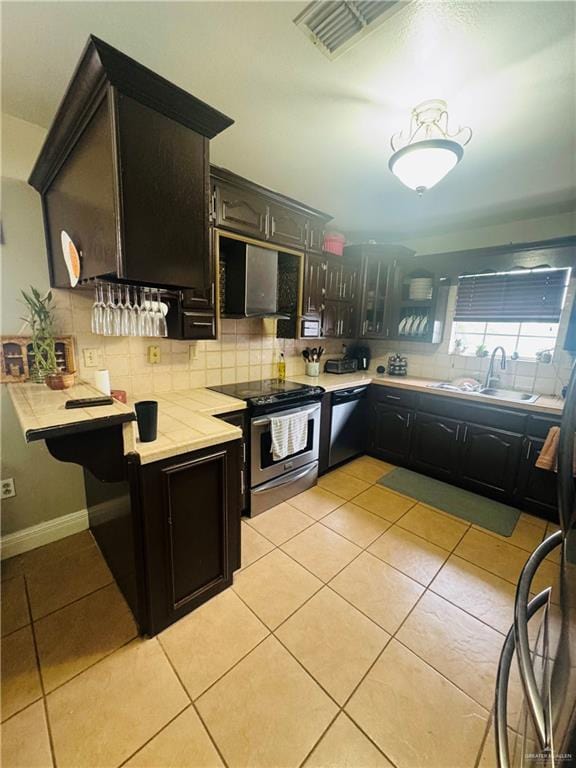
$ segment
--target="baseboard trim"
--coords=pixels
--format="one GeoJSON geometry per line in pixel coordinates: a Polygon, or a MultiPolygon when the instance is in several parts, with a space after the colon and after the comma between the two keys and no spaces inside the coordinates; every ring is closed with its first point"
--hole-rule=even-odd
{"type": "Polygon", "coordinates": [[[50,543],[87,529],[88,525],[88,513],[87,509],[82,509],[4,536],[0,539],[1,553],[1,559],[3,560],[50,543]]]}

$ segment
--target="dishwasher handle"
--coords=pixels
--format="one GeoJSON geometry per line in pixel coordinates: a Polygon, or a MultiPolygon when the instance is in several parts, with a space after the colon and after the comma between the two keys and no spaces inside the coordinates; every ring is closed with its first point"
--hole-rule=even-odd
{"type": "Polygon", "coordinates": [[[334,405],[343,404],[351,401],[363,399],[368,388],[367,386],[364,386],[345,390],[339,390],[332,393],[332,404],[334,405]]]}

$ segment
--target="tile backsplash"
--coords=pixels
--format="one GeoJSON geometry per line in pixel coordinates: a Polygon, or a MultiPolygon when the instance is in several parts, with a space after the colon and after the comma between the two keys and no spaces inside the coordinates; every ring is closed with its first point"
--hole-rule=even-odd
{"type": "Polygon", "coordinates": [[[280,351],[285,355],[287,376],[304,374],[304,361],[300,353],[305,347],[323,345],[326,349],[326,356],[337,356],[346,340],[302,341],[275,339],[275,322],[257,319],[221,320],[221,337],[214,341],[182,341],[152,338],[103,337],[91,333],[91,310],[94,296],[84,291],[54,290],[57,309],[56,329],[60,333],[74,334],[77,345],[77,365],[80,378],[93,383],[96,368],[108,368],[110,375],[112,388],[125,390],[132,395],[147,392],[161,392],[276,377],[280,351]],[[84,349],[97,349],[99,364],[95,367],[84,366],[84,349]],[[151,344],[160,347],[160,363],[150,364],[147,359],[147,349],[151,344]]]}
{"type": "MultiPolygon", "coordinates": [[[[160,392],[245,381],[276,376],[279,353],[285,352],[287,376],[304,374],[303,348],[319,344],[318,340],[300,341],[276,339],[274,322],[257,319],[222,320],[220,340],[213,341],[179,341],[163,339],[102,337],[91,334],[92,294],[84,291],[54,290],[57,313],[56,329],[58,333],[75,335],[77,344],[79,377],[92,382],[97,368],[107,368],[110,372],[112,387],[125,390],[134,395],[146,392],[160,392]],[[98,367],[85,367],[83,349],[96,349],[98,353],[98,367]],[[147,347],[158,344],[161,355],[160,364],[150,364],[147,359],[147,347]]],[[[450,354],[451,323],[456,297],[456,286],[450,290],[447,312],[447,321],[442,343],[438,345],[392,342],[367,342],[372,352],[371,372],[375,375],[378,364],[386,365],[390,354],[399,352],[408,357],[408,375],[445,380],[466,376],[483,379],[490,359],[450,354]]],[[[559,394],[569,378],[573,358],[561,349],[569,317],[569,310],[576,291],[576,278],[570,284],[552,364],[544,364],[533,361],[509,361],[505,371],[501,373],[501,385],[543,394],[559,394]]],[[[346,340],[325,340],[320,343],[326,347],[327,356],[338,356],[346,340]]]]}
{"type": "MultiPolygon", "coordinates": [[[[489,366],[489,358],[479,358],[474,356],[450,354],[450,342],[452,321],[456,300],[457,287],[453,286],[450,290],[447,309],[447,320],[442,343],[438,345],[433,345],[414,342],[368,342],[373,354],[371,368],[375,373],[377,365],[387,365],[389,355],[398,352],[408,357],[408,375],[443,380],[449,380],[464,376],[476,378],[483,381],[489,366]]],[[[562,349],[570,315],[570,309],[576,293],[576,277],[569,285],[552,362],[548,364],[525,360],[508,360],[505,371],[501,371],[498,364],[495,373],[500,376],[500,386],[547,395],[560,394],[563,386],[568,383],[573,357],[562,349]]]]}

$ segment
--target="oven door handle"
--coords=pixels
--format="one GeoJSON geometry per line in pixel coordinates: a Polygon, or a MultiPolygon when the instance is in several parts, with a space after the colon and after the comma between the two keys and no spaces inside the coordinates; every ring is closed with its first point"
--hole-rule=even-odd
{"type": "Polygon", "coordinates": [[[302,478],[317,468],[317,464],[315,462],[313,466],[307,466],[302,470],[296,474],[290,473],[288,477],[284,476],[276,480],[270,481],[263,486],[259,488],[252,489],[252,494],[256,494],[263,493],[270,490],[271,488],[275,488],[292,483],[297,480],[302,478]]]}
{"type": "MultiPolygon", "coordinates": [[[[259,419],[252,420],[251,425],[255,427],[263,426],[270,423],[270,418],[265,418],[259,419]]],[[[319,411],[322,405],[317,405],[311,408],[299,411],[294,412],[309,414],[308,415],[315,413],[319,411]]]]}

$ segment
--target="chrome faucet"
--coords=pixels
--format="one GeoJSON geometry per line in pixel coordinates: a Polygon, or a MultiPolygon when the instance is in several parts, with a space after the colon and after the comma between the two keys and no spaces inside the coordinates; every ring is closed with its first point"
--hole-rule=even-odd
{"type": "Polygon", "coordinates": [[[497,346],[492,352],[488,369],[486,376],[484,387],[489,389],[492,385],[492,382],[500,382],[500,377],[493,374],[496,352],[501,351],[501,359],[500,366],[501,370],[506,370],[506,354],[505,349],[501,346],[497,346]]]}

